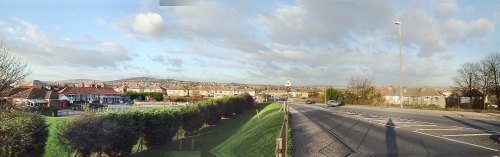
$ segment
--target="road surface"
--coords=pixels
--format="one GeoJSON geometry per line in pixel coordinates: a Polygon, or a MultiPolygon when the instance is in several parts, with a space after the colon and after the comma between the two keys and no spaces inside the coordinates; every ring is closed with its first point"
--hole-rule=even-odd
{"type": "Polygon", "coordinates": [[[500,156],[500,121],[496,120],[476,119],[464,118],[460,116],[454,116],[447,114],[436,114],[436,112],[430,112],[429,114],[419,113],[412,113],[412,110],[389,109],[365,107],[351,107],[347,106],[337,107],[326,107],[320,104],[310,105],[295,103],[290,105],[308,117],[340,140],[343,144],[351,150],[350,156],[462,156],[466,157],[477,156],[484,156],[489,157],[496,156],[500,156]]]}

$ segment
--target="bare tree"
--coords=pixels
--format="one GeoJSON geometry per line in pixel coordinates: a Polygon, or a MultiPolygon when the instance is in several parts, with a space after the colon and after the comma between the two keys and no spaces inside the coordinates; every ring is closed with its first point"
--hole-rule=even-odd
{"type": "MultiPolygon", "coordinates": [[[[479,71],[480,87],[484,94],[487,95],[489,94],[491,84],[492,76],[488,67],[488,63],[484,60],[482,60],[479,64],[479,71]]],[[[483,106],[483,108],[486,108],[486,106],[483,106]]]]}
{"type": "Polygon", "coordinates": [[[0,97],[6,94],[7,90],[15,83],[20,82],[26,78],[31,72],[27,69],[27,64],[18,57],[13,54],[6,46],[3,42],[0,41],[0,97]]]}
{"type": "MultiPolygon", "coordinates": [[[[464,93],[472,93],[473,89],[478,88],[480,85],[481,79],[480,75],[480,71],[481,67],[479,63],[470,63],[469,62],[462,64],[462,65],[458,71],[458,76],[454,78],[455,82],[462,91],[464,93]]],[[[472,95],[469,95],[469,99],[472,104],[472,100],[473,99],[472,95]]]]}
{"type": "Polygon", "coordinates": [[[351,76],[348,82],[348,85],[351,90],[356,94],[356,96],[363,98],[367,98],[367,97],[370,87],[372,87],[372,84],[373,80],[371,77],[360,75],[355,75],[351,76]]]}
{"type": "Polygon", "coordinates": [[[485,67],[485,68],[489,73],[489,89],[495,94],[496,100],[496,104],[498,105],[497,109],[500,109],[500,52],[496,52],[498,53],[494,53],[490,54],[482,61],[485,67]]]}

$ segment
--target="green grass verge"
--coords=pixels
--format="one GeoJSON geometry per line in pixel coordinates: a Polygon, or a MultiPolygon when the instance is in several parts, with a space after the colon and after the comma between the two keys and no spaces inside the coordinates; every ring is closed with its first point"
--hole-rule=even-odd
{"type": "Polygon", "coordinates": [[[258,104],[257,107],[259,111],[257,115],[255,110],[246,110],[243,114],[231,119],[223,119],[218,125],[205,128],[199,131],[191,137],[180,138],[168,146],[159,149],[146,151],[132,155],[138,157],[161,156],[167,156],[171,155],[176,156],[188,155],[192,156],[250,156],[254,157],[265,156],[274,156],[275,146],[275,141],[279,134],[279,133],[283,119],[283,112],[278,112],[281,106],[278,104],[258,104]],[[191,149],[193,137],[194,139],[194,149],[191,149]],[[181,153],[187,153],[185,154],[171,154],[172,152],[181,153]],[[196,152],[200,153],[197,155],[196,152]]]}
{"type": "Polygon", "coordinates": [[[146,151],[139,154],[133,156],[150,157],[199,157],[201,156],[201,152],[199,151],[174,151],[156,150],[149,150],[151,151],[146,151]]]}
{"type": "Polygon", "coordinates": [[[46,143],[44,157],[53,157],[68,156],[69,151],[67,150],[69,149],[62,146],[57,143],[57,138],[58,138],[56,134],[57,130],[57,125],[62,123],[66,120],[65,118],[49,117],[45,117],[45,121],[48,126],[49,130],[49,135],[46,143]]]}
{"type": "Polygon", "coordinates": [[[283,112],[278,112],[281,106],[282,105],[276,104],[270,104],[261,109],[258,116],[254,116],[237,131],[233,134],[226,140],[218,145],[213,149],[210,152],[217,156],[251,156],[255,157],[264,156],[274,156],[275,150],[275,141],[279,134],[283,120],[283,112]]]}

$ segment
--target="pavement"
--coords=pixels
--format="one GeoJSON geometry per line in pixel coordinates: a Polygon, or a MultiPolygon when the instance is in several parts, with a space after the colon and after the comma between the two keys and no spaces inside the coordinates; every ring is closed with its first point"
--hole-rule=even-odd
{"type": "Polygon", "coordinates": [[[351,152],[346,147],[325,130],[312,121],[307,117],[303,114],[296,110],[290,107],[290,112],[292,116],[291,121],[292,125],[292,129],[294,148],[293,156],[300,157],[342,157],[347,155],[351,152]]]}
{"type": "MultiPolygon", "coordinates": [[[[371,106],[363,105],[349,105],[347,106],[343,106],[344,108],[361,109],[367,109],[381,111],[394,111],[402,113],[420,114],[423,115],[437,115],[455,117],[471,118],[480,119],[496,120],[500,120],[500,114],[498,113],[490,113],[476,112],[454,111],[429,110],[421,109],[407,109],[380,107],[371,106]]],[[[320,106],[324,106],[324,104],[316,104],[314,105],[320,106]]]]}
{"type": "Polygon", "coordinates": [[[431,112],[424,111],[378,108],[356,106],[328,107],[320,105],[310,105],[295,103],[289,105],[301,112],[325,130],[332,134],[345,144],[353,153],[348,156],[455,156],[459,157],[480,156],[500,156],[500,121],[487,119],[487,116],[479,116],[475,114],[459,113],[431,112]]]}

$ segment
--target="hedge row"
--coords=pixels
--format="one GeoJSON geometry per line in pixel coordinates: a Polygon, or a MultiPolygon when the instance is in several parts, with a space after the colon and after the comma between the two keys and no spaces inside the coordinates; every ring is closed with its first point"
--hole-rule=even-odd
{"type": "Polygon", "coordinates": [[[59,127],[60,143],[70,146],[73,150],[77,150],[80,156],[88,156],[93,152],[100,154],[106,153],[109,156],[127,156],[132,153],[132,148],[139,140],[139,145],[143,145],[148,148],[152,148],[169,144],[177,132],[182,127],[189,134],[198,130],[206,124],[210,125],[214,125],[218,123],[223,116],[229,118],[243,112],[246,109],[253,108],[254,102],[253,98],[247,94],[217,99],[213,99],[196,104],[188,105],[178,108],[160,108],[141,110],[131,110],[119,112],[115,112],[87,113],[77,116],[59,127]]]}
{"type": "Polygon", "coordinates": [[[152,97],[153,98],[157,101],[163,101],[163,93],[159,92],[143,92],[139,93],[134,91],[129,91],[125,93],[125,95],[130,96],[131,101],[132,100],[137,99],[144,99],[148,96],[152,97]]]}
{"type": "Polygon", "coordinates": [[[0,110],[0,156],[11,157],[26,156],[35,157],[39,157],[43,156],[45,144],[47,140],[48,134],[48,130],[43,118],[40,114],[24,112],[16,110],[0,110]]]}

